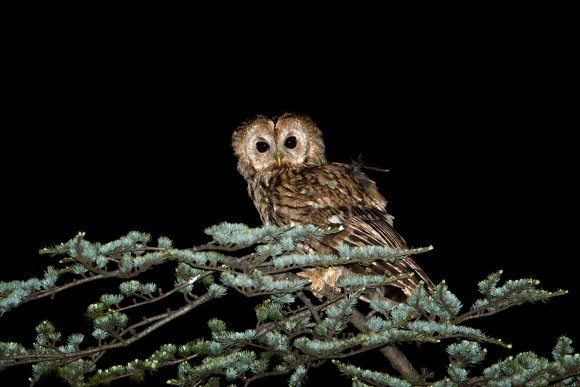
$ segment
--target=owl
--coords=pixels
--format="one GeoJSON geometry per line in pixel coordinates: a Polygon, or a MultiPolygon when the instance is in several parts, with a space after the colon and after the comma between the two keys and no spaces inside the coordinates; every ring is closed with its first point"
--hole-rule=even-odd
{"type": "MultiPolygon", "coordinates": [[[[406,243],[393,227],[393,218],[386,210],[387,201],[378,191],[376,184],[362,172],[360,163],[346,164],[326,161],[322,132],[308,116],[285,114],[275,118],[259,116],[246,122],[234,131],[232,145],[238,160],[238,170],[247,182],[249,195],[253,201],[264,225],[274,225],[278,226],[311,224],[325,228],[331,227],[340,231],[322,238],[309,240],[297,246],[299,252],[311,254],[326,254],[335,252],[337,247],[342,245],[361,246],[368,245],[407,248],[406,243]]],[[[395,263],[379,261],[365,268],[358,264],[333,267],[310,269],[298,274],[311,280],[311,290],[318,296],[326,286],[336,290],[335,281],[348,270],[358,273],[393,275],[405,273],[415,273],[413,277],[396,282],[380,291],[382,295],[394,300],[401,300],[412,292],[423,281],[428,290],[433,290],[433,283],[412,258],[407,257],[395,263]]]]}

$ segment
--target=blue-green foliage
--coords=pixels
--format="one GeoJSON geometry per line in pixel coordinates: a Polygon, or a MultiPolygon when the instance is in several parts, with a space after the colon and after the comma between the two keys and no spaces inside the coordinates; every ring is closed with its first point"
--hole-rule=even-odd
{"type": "Polygon", "coordinates": [[[390,328],[394,325],[393,324],[391,320],[386,320],[382,318],[379,316],[374,315],[367,319],[365,323],[365,328],[373,332],[377,332],[385,329],[390,328]]]}
{"type": "Polygon", "coordinates": [[[544,370],[550,362],[546,359],[538,356],[531,352],[524,352],[517,355],[513,358],[509,358],[492,366],[487,368],[483,371],[483,375],[491,379],[489,385],[493,386],[520,385],[545,385],[549,381],[543,377],[544,370]],[[493,382],[494,378],[499,381],[493,382]],[[531,383],[532,379],[535,383],[531,383]]]}
{"type": "Polygon", "coordinates": [[[305,336],[295,339],[293,345],[305,353],[310,355],[321,354],[327,355],[340,353],[355,348],[374,348],[383,346],[387,344],[410,341],[417,342],[436,342],[437,340],[426,335],[408,330],[396,329],[389,329],[378,332],[372,332],[360,333],[352,337],[344,339],[332,338],[324,340],[320,339],[311,339],[305,336]]]}
{"type": "Polygon", "coordinates": [[[200,279],[204,272],[203,270],[197,269],[192,267],[186,263],[180,262],[177,266],[175,270],[175,274],[176,278],[175,283],[175,287],[179,289],[183,293],[191,292],[196,282],[200,279]]]}
{"type": "Polygon", "coordinates": [[[281,304],[293,304],[295,301],[295,297],[290,293],[278,293],[270,296],[270,298],[273,302],[281,304]]]}
{"type": "MultiPolygon", "coordinates": [[[[120,274],[128,274],[136,271],[142,271],[156,264],[161,263],[167,258],[167,254],[161,251],[156,251],[145,253],[146,245],[151,239],[150,234],[135,231],[131,231],[125,236],[106,244],[92,243],[85,239],[85,232],[80,232],[73,238],[67,242],[51,247],[41,249],[39,253],[53,256],[60,255],[67,255],[62,261],[69,263],[67,267],[58,270],[53,266],[48,266],[42,278],[31,278],[25,281],[0,282],[0,315],[24,302],[29,298],[42,294],[46,294],[56,288],[58,281],[64,272],[79,276],[83,276],[88,273],[99,274],[116,267],[120,274]]],[[[160,248],[169,249],[172,243],[170,239],[163,237],[159,237],[158,242],[160,248]]]]}
{"type": "Polygon", "coordinates": [[[161,248],[167,249],[172,248],[172,244],[173,244],[172,240],[166,237],[162,236],[158,238],[157,243],[158,247],[161,248]]]}
{"type": "Polygon", "coordinates": [[[314,331],[320,336],[327,336],[325,337],[333,336],[337,333],[343,331],[347,326],[353,311],[353,308],[357,302],[361,292],[351,294],[325,309],[325,318],[314,327],[314,331]]]}
{"type": "Polygon", "coordinates": [[[84,335],[82,334],[71,334],[67,339],[67,343],[73,345],[77,345],[81,344],[84,340],[84,335]]]}
{"type": "Polygon", "coordinates": [[[485,336],[481,330],[475,328],[445,323],[441,323],[433,321],[411,321],[406,324],[407,328],[413,331],[423,333],[427,335],[436,335],[443,338],[458,337],[477,339],[484,341],[494,341],[485,336]]]}
{"type": "Polygon", "coordinates": [[[113,305],[119,304],[124,298],[122,295],[118,294],[104,294],[100,297],[100,301],[104,304],[109,307],[113,305]]]}
{"type": "Polygon", "coordinates": [[[36,278],[32,278],[26,281],[22,281],[0,282],[0,292],[3,296],[0,300],[0,316],[4,314],[7,311],[21,304],[23,299],[28,296],[34,291],[42,289],[42,284],[40,279],[36,278]]]}
{"type": "Polygon", "coordinates": [[[565,336],[559,337],[559,339],[552,353],[554,360],[560,361],[564,359],[568,356],[573,354],[574,350],[572,346],[572,340],[565,336]]]}
{"type": "Polygon", "coordinates": [[[314,267],[321,266],[330,266],[350,263],[349,259],[341,259],[337,256],[332,254],[326,255],[312,255],[312,256],[297,254],[286,254],[288,255],[277,256],[272,259],[273,266],[277,268],[288,268],[310,266],[314,267]]]}
{"type": "Polygon", "coordinates": [[[344,275],[340,277],[336,283],[336,286],[341,287],[363,287],[367,289],[386,285],[399,280],[403,278],[407,278],[411,276],[407,274],[392,277],[380,275],[370,275],[356,274],[351,272],[344,275]]]}
{"type": "Polygon", "coordinates": [[[3,295],[0,299],[0,316],[9,310],[19,305],[29,296],[35,292],[40,291],[53,289],[60,275],[60,273],[52,266],[48,266],[44,274],[43,278],[31,278],[25,281],[20,281],[0,282],[0,295],[3,295]]]}
{"type": "MultiPolygon", "coordinates": [[[[36,327],[36,339],[31,349],[14,342],[0,342],[0,369],[23,359],[39,358],[33,363],[31,382],[37,382],[44,374],[55,371],[73,386],[95,385],[125,378],[139,381],[161,367],[178,364],[176,377],[168,384],[217,386],[226,383],[248,382],[270,374],[287,374],[289,386],[303,386],[307,378],[308,370],[324,359],[350,356],[390,344],[447,342],[448,368],[444,378],[432,381],[435,386],[452,386],[472,383],[473,367],[483,362],[486,352],[482,342],[506,346],[501,340],[486,336],[481,330],[461,325],[464,321],[492,314],[512,306],[562,295],[565,291],[549,292],[538,288],[539,281],[528,279],[500,282],[501,270],[478,283],[482,297],[465,312],[459,299],[442,281],[431,294],[424,286],[417,287],[404,303],[381,298],[371,289],[386,286],[410,276],[406,273],[398,276],[364,275],[347,272],[334,284],[335,294],[330,293],[323,299],[307,296],[309,280],[295,274],[303,269],[351,264],[369,265],[378,260],[394,262],[408,255],[428,251],[432,248],[401,250],[378,246],[341,246],[335,255],[302,255],[293,250],[298,244],[310,238],[318,238],[340,231],[309,226],[264,227],[250,228],[242,224],[222,223],[205,230],[214,239],[206,245],[188,249],[176,249],[168,238],[160,237],[152,247],[150,234],[133,231],[114,241],[104,244],[89,242],[81,232],[68,242],[41,250],[42,254],[64,256],[59,265],[49,266],[42,277],[22,281],[0,282],[0,315],[25,302],[57,293],[65,287],[101,278],[118,277],[120,293],[108,293],[93,297],[85,315],[93,324],[92,335],[77,333],[63,335],[47,320],[36,327]],[[108,349],[124,346],[126,342],[142,338],[155,329],[215,298],[225,297],[231,290],[262,299],[255,308],[256,324],[239,331],[229,330],[225,321],[213,318],[208,321],[209,334],[180,344],[164,344],[148,357],[98,370],[94,359],[99,357],[95,349],[106,345],[108,349]],[[157,265],[173,262],[175,266],[174,288],[162,292],[154,282],[143,283],[133,277],[157,265]],[[177,295],[183,304],[164,313],[135,319],[132,311],[177,295]],[[373,315],[366,317],[359,333],[351,333],[347,330],[362,294],[369,298],[373,315]],[[70,276],[78,282],[58,284],[70,276]],[[235,253],[254,246],[253,253],[235,253]]],[[[561,336],[549,360],[529,352],[521,353],[485,368],[477,380],[481,385],[541,385],[561,381],[565,386],[577,382],[580,371],[580,356],[574,353],[570,339],[561,336]]],[[[355,386],[377,385],[404,386],[427,383],[426,374],[410,380],[332,360],[341,372],[350,375],[355,386]]]]}
{"type": "Polygon", "coordinates": [[[270,243],[278,241],[284,241],[284,243],[303,241],[309,237],[326,235],[329,231],[322,230],[313,225],[279,227],[268,225],[256,228],[251,228],[243,224],[223,222],[219,224],[205,229],[205,233],[213,237],[214,241],[223,244],[232,244],[246,246],[250,246],[259,243],[270,243]]]}
{"type": "Polygon", "coordinates": [[[212,318],[207,322],[208,326],[212,332],[221,332],[226,331],[227,327],[226,323],[222,320],[216,318],[212,318]]]}
{"type": "Polygon", "coordinates": [[[209,376],[217,375],[223,375],[229,380],[235,379],[249,373],[251,374],[264,368],[263,361],[257,358],[256,353],[252,351],[245,350],[238,351],[225,355],[209,357],[205,357],[200,364],[196,366],[192,366],[187,363],[180,364],[178,371],[178,379],[167,382],[170,384],[183,385],[177,381],[180,379],[192,383],[197,383],[209,376]]]}
{"type": "MultiPolygon", "coordinates": [[[[6,355],[11,356],[25,357],[31,355],[36,356],[49,356],[73,354],[79,350],[79,346],[84,340],[84,335],[80,334],[72,334],[67,337],[65,344],[59,345],[62,337],[61,333],[57,331],[53,324],[46,320],[38,324],[36,328],[37,333],[35,342],[34,349],[27,349],[20,344],[0,342],[0,359],[6,355]]],[[[59,371],[64,379],[84,381],[84,373],[94,371],[95,368],[92,362],[81,359],[77,359],[65,364],[59,371]]],[[[49,361],[40,361],[32,365],[32,376],[30,379],[32,383],[38,382],[40,378],[54,369],[54,365],[49,361]]],[[[0,360],[0,365],[5,365],[6,361],[0,360]]]]}
{"type": "Polygon", "coordinates": [[[367,258],[373,260],[382,260],[388,262],[395,262],[407,256],[429,251],[434,248],[431,246],[425,248],[409,249],[401,249],[384,246],[353,246],[344,244],[338,247],[337,251],[340,257],[352,259],[355,258],[367,258]]]}
{"type": "Polygon", "coordinates": [[[479,292],[489,297],[490,297],[496,288],[502,273],[503,273],[503,269],[498,271],[490,274],[486,279],[479,282],[478,283],[479,292]]]}
{"type": "Polygon", "coordinates": [[[216,266],[224,256],[223,254],[213,251],[204,251],[192,253],[191,258],[192,261],[199,265],[208,265],[216,266]]]}
{"type": "Polygon", "coordinates": [[[380,297],[376,297],[370,300],[369,306],[374,310],[382,314],[387,315],[389,314],[391,310],[395,308],[398,304],[394,302],[384,298],[380,297]]]}
{"type": "Polygon", "coordinates": [[[450,379],[458,385],[465,383],[467,380],[468,375],[468,371],[466,369],[462,368],[457,365],[453,363],[448,367],[448,368],[447,372],[449,376],[450,379]]]}
{"type": "Polygon", "coordinates": [[[118,331],[126,326],[129,320],[128,316],[124,313],[118,312],[115,310],[109,310],[104,314],[95,318],[93,321],[95,329],[99,331],[98,335],[101,336],[103,331],[107,333],[107,334],[111,334],[118,331]]]}
{"type": "Polygon", "coordinates": [[[500,271],[490,274],[488,278],[478,283],[479,290],[485,297],[475,301],[469,314],[469,318],[477,315],[481,316],[498,312],[507,308],[529,302],[544,301],[556,296],[567,294],[566,290],[559,290],[552,292],[538,288],[540,281],[532,279],[507,280],[503,286],[498,286],[502,271],[500,271]]]}
{"type": "Polygon", "coordinates": [[[216,331],[212,332],[212,339],[216,341],[224,344],[228,347],[233,346],[243,346],[244,344],[253,340],[256,338],[257,334],[256,330],[252,329],[248,329],[244,332],[224,331],[216,331]]]}
{"type": "Polygon", "coordinates": [[[332,360],[333,364],[343,373],[348,375],[355,379],[355,378],[365,380],[374,385],[378,385],[398,387],[410,387],[411,383],[402,379],[397,378],[385,373],[362,369],[356,366],[336,360],[332,360]]]}
{"type": "Polygon", "coordinates": [[[261,340],[262,343],[270,348],[271,350],[281,352],[289,351],[290,349],[289,343],[290,343],[289,337],[285,334],[281,332],[275,331],[270,331],[265,334],[261,340]]]}
{"type": "Polygon", "coordinates": [[[432,294],[428,294],[428,293],[423,286],[418,286],[412,293],[407,300],[407,304],[413,306],[417,311],[425,316],[429,315],[433,313],[439,318],[444,321],[450,321],[458,315],[462,308],[462,304],[455,294],[450,292],[444,280],[441,283],[436,286],[432,294]]]}
{"type": "Polygon", "coordinates": [[[268,225],[257,228],[250,228],[245,225],[224,222],[206,229],[205,233],[213,237],[214,243],[244,247],[255,245],[256,256],[269,258],[268,266],[274,266],[265,272],[276,272],[283,268],[325,266],[341,264],[346,262],[336,262],[337,257],[333,255],[323,256],[313,256],[294,254],[290,253],[295,249],[296,244],[311,238],[319,238],[325,235],[337,232],[337,230],[318,228],[312,225],[279,227],[268,225]]]}
{"type": "Polygon", "coordinates": [[[121,283],[118,287],[121,293],[125,296],[143,295],[150,296],[154,294],[157,289],[157,285],[154,283],[147,283],[143,284],[136,280],[132,280],[121,283]]]}
{"type": "Polygon", "coordinates": [[[146,360],[140,360],[136,359],[124,365],[116,365],[103,370],[104,369],[98,369],[93,376],[89,377],[88,385],[93,385],[107,383],[120,377],[127,376],[134,382],[139,382],[143,380],[147,371],[149,372],[157,370],[162,362],[173,358],[171,353],[172,347],[172,343],[164,345],[146,360]]]}
{"type": "Polygon", "coordinates": [[[257,229],[249,227],[243,224],[223,222],[217,225],[212,226],[205,229],[205,234],[212,236],[216,242],[224,244],[237,244],[249,246],[254,244],[276,229],[272,226],[265,226],[257,229]]]}
{"type": "Polygon", "coordinates": [[[395,326],[400,326],[408,321],[415,319],[420,316],[419,315],[418,311],[411,306],[405,303],[401,303],[396,306],[390,311],[390,317],[392,321],[395,326]]]}
{"type": "Polygon", "coordinates": [[[432,313],[433,312],[443,320],[448,321],[457,316],[462,308],[462,304],[456,296],[448,290],[445,281],[443,281],[438,285],[437,285],[433,293],[432,298],[433,302],[431,304],[433,307],[432,313]]]}
{"type": "Polygon", "coordinates": [[[46,271],[45,270],[44,277],[40,280],[41,288],[44,289],[49,289],[53,288],[56,283],[58,279],[60,274],[54,267],[50,266],[49,266],[46,271]]]}
{"type": "Polygon", "coordinates": [[[289,386],[295,387],[299,387],[303,385],[305,381],[306,377],[307,369],[304,365],[299,365],[294,371],[288,381],[289,386]]]}
{"type": "Polygon", "coordinates": [[[239,274],[235,274],[231,272],[223,272],[220,277],[221,281],[224,285],[242,290],[255,292],[257,293],[261,292],[268,293],[274,292],[279,293],[285,293],[300,290],[307,284],[309,283],[309,280],[303,279],[276,279],[272,276],[264,274],[259,270],[257,269],[250,274],[243,273],[239,274]]]}
{"type": "Polygon", "coordinates": [[[458,343],[450,344],[447,348],[447,353],[449,354],[451,361],[459,367],[464,368],[469,365],[479,364],[485,358],[486,350],[481,348],[481,345],[477,342],[463,340],[458,343]]]}
{"type": "Polygon", "coordinates": [[[282,310],[284,305],[278,302],[274,302],[273,303],[271,299],[267,299],[261,304],[255,307],[256,318],[259,322],[263,322],[269,319],[269,320],[276,321],[281,320],[284,316],[282,310]]]}
{"type": "Polygon", "coordinates": [[[53,324],[46,320],[40,323],[35,329],[37,333],[36,339],[36,343],[40,345],[47,345],[51,342],[55,342],[60,339],[61,333],[57,332],[53,324]]]}
{"type": "Polygon", "coordinates": [[[218,284],[211,284],[208,288],[208,293],[214,298],[220,298],[226,295],[227,291],[227,288],[218,284]]]}

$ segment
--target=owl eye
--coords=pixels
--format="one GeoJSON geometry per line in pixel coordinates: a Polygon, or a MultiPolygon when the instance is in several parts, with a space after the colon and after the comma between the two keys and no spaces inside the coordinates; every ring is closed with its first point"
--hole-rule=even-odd
{"type": "Polygon", "coordinates": [[[295,148],[297,144],[297,140],[295,136],[291,136],[287,138],[286,139],[284,142],[285,147],[290,148],[288,149],[293,149],[295,148]]]}
{"type": "Polygon", "coordinates": [[[266,142],[261,141],[256,143],[256,150],[257,148],[258,152],[263,153],[267,151],[270,147],[270,145],[266,142]]]}

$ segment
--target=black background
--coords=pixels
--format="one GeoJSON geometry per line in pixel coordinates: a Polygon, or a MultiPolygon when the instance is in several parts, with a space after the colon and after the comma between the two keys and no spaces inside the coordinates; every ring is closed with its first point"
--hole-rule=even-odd
{"type": "MultiPolygon", "coordinates": [[[[483,23],[480,30],[446,29],[369,41],[367,37],[338,36],[337,43],[320,36],[307,48],[284,41],[277,47],[250,39],[241,51],[231,41],[208,43],[201,31],[173,30],[164,34],[129,28],[116,34],[104,34],[108,27],[96,23],[79,37],[76,30],[56,27],[27,34],[23,28],[10,43],[3,80],[6,112],[2,158],[2,281],[41,275],[45,266],[56,262],[36,254],[39,248],[68,240],[82,229],[89,240],[107,242],[135,229],[172,238],[176,246],[185,248],[208,240],[202,229],[222,221],[259,225],[259,219],[236,168],[229,140],[234,127],[257,114],[278,114],[289,111],[310,115],[325,134],[328,160],[347,162],[362,154],[368,164],[388,168],[390,173],[369,172],[388,201],[397,228],[412,246],[434,245],[435,250],[416,258],[436,283],[443,279],[467,306],[477,298],[476,283],[493,271],[504,269],[503,279],[538,278],[546,290],[569,289],[571,293],[543,304],[521,306],[472,324],[514,345],[513,351],[488,346],[490,360],[529,350],[547,356],[562,333],[579,342],[578,329],[572,310],[578,308],[576,170],[578,146],[570,134],[578,125],[569,93],[573,90],[568,49],[546,31],[515,28],[493,36],[483,23]]],[[[96,301],[101,290],[118,285],[111,280],[107,284],[90,286],[58,294],[54,300],[35,301],[11,311],[0,319],[0,340],[33,343],[35,325],[48,318],[66,335],[82,330],[88,335],[91,327],[84,315],[86,305],[96,301]]],[[[195,311],[153,334],[149,345],[142,343],[108,355],[102,366],[145,357],[162,342],[180,343],[209,334],[204,321],[217,315],[231,322],[231,329],[252,328],[254,302],[232,292],[223,300],[195,311]]],[[[430,365],[442,375],[447,359],[441,348],[409,345],[406,349],[419,367],[430,365]]],[[[336,381],[337,385],[350,385],[329,365],[311,372],[310,381],[336,381]]],[[[0,372],[0,380],[15,380],[11,386],[26,385],[28,366],[0,372]]],[[[363,356],[353,361],[381,371],[381,360],[363,356]]],[[[147,383],[158,385],[175,374],[173,368],[155,375],[147,383]]],[[[171,286],[171,267],[149,276],[171,286]]],[[[41,385],[59,383],[52,376],[41,385]]],[[[284,377],[263,383],[286,383],[284,377]]]]}

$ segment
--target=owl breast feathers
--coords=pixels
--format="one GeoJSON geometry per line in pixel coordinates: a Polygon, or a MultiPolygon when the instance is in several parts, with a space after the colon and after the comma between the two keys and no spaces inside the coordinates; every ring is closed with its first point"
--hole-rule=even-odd
{"type": "MultiPolygon", "coordinates": [[[[315,240],[310,240],[298,247],[303,253],[331,254],[340,245],[362,246],[367,245],[407,248],[406,243],[393,227],[393,217],[386,212],[387,201],[378,191],[376,184],[363,173],[359,164],[350,165],[325,161],[322,133],[308,117],[287,114],[275,119],[260,116],[245,123],[233,133],[233,145],[235,153],[239,159],[238,169],[248,184],[248,191],[259,213],[263,223],[281,226],[291,224],[301,225],[312,224],[321,227],[340,228],[340,232],[315,240]]],[[[365,269],[357,264],[341,267],[314,269],[298,274],[310,278],[315,294],[326,286],[333,288],[337,279],[346,270],[362,273],[396,275],[404,273],[415,273],[413,277],[396,282],[393,287],[382,290],[385,296],[395,299],[401,299],[403,295],[409,295],[422,279],[429,291],[434,287],[431,280],[409,256],[393,264],[379,261],[365,269]]]]}

